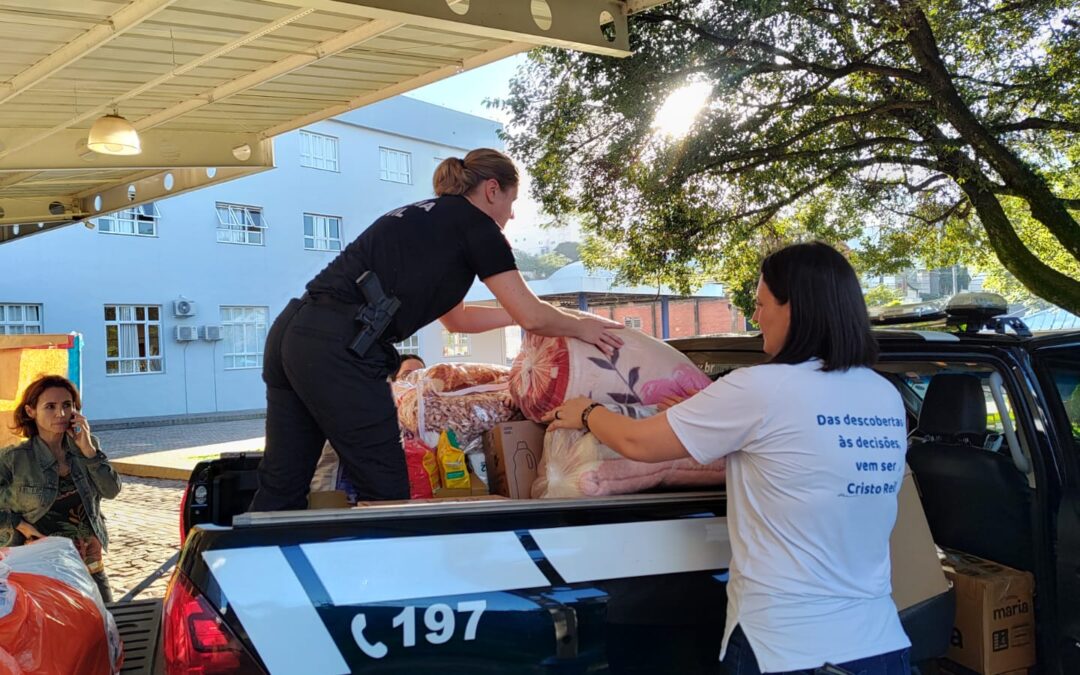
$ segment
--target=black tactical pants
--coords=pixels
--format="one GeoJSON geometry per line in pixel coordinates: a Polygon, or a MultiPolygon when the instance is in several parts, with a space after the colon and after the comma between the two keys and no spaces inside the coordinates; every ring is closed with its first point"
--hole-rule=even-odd
{"type": "Polygon", "coordinates": [[[291,301],[277,318],[269,331],[264,356],[263,378],[267,386],[267,406],[265,454],[258,470],[258,489],[249,510],[266,511],[304,509],[311,480],[325,441],[329,440],[342,461],[346,477],[354,484],[361,500],[408,499],[410,493],[396,410],[387,378],[397,368],[399,357],[391,345],[377,342],[362,359],[346,349],[357,329],[354,322],[355,307],[314,302],[308,299],[291,301]]]}

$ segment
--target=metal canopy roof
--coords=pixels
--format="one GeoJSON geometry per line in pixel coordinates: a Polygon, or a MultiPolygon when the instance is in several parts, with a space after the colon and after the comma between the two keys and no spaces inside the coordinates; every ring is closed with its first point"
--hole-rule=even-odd
{"type": "Polygon", "coordinates": [[[615,56],[628,55],[626,16],[664,0],[0,0],[0,242],[274,167],[272,137],[541,45],[555,46],[615,56]],[[86,150],[86,137],[92,122],[115,108],[140,131],[142,154],[126,157],[100,155],[86,150]]]}

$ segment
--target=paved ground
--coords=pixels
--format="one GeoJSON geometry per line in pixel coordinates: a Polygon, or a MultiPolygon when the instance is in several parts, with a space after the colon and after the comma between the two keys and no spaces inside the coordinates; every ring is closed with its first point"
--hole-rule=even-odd
{"type": "MultiPolygon", "coordinates": [[[[108,521],[110,544],[106,557],[106,567],[109,574],[115,601],[120,599],[156,574],[156,579],[135,597],[142,599],[163,596],[166,584],[172,571],[169,562],[179,549],[179,508],[184,482],[123,476],[123,489],[117,499],[103,501],[103,509],[108,521]]],[[[143,453],[243,441],[259,448],[264,431],[264,419],[114,430],[95,431],[106,454],[114,459],[143,453]]]]}

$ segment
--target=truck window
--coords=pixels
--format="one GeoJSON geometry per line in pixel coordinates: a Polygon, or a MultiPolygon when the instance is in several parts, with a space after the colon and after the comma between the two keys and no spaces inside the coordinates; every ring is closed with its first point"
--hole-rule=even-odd
{"type": "MultiPolygon", "coordinates": [[[[917,420],[920,414],[922,403],[931,382],[935,376],[945,374],[966,374],[978,377],[986,409],[986,437],[983,444],[986,449],[1008,454],[1009,448],[1003,416],[1009,420],[1019,443],[1023,443],[1023,435],[1013,409],[1008,390],[1003,386],[997,385],[999,396],[995,396],[994,367],[976,363],[936,362],[880,363],[877,369],[899,388],[913,419],[917,420]]],[[[916,427],[912,432],[917,436],[921,431],[916,427]]]]}
{"type": "Polygon", "coordinates": [[[1054,383],[1054,391],[1059,398],[1064,408],[1070,426],[1075,448],[1080,449],[1080,351],[1076,350],[1069,352],[1062,350],[1046,361],[1047,368],[1054,383]]]}

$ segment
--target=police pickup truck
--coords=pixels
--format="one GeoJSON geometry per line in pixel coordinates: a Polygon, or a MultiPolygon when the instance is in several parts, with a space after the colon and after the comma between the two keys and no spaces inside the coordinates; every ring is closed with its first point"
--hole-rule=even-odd
{"type": "MultiPolygon", "coordinates": [[[[258,455],[242,455],[201,463],[192,474],[182,509],[183,551],[165,601],[162,638],[168,673],[659,673],[716,673],[726,604],[725,585],[729,558],[723,493],[665,493],[579,500],[488,500],[278,513],[243,513],[254,490],[258,455]]],[[[957,298],[947,307],[893,308],[874,318],[878,324],[939,320],[942,330],[878,330],[882,354],[878,370],[898,388],[907,407],[910,438],[909,461],[935,543],[1033,573],[1039,673],[1080,674],[1080,333],[1032,337],[1021,323],[998,316],[1005,309],[983,297],[957,298]]],[[[913,660],[927,670],[946,652],[952,632],[954,599],[949,590],[900,612],[913,644],[913,660]]],[[[672,341],[712,378],[764,360],[757,337],[708,337],[672,341]]]]}

